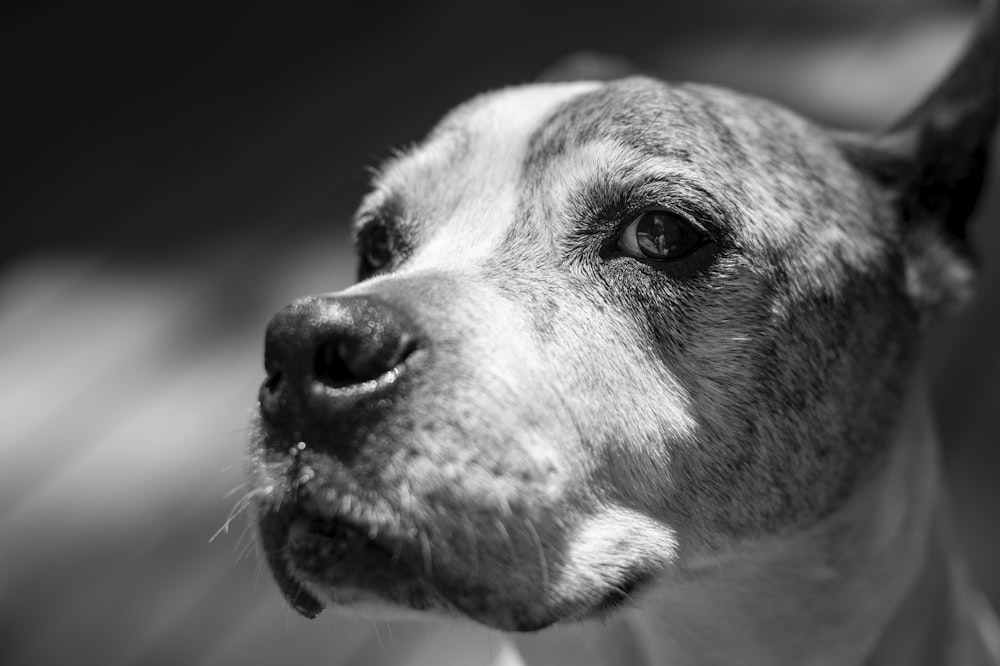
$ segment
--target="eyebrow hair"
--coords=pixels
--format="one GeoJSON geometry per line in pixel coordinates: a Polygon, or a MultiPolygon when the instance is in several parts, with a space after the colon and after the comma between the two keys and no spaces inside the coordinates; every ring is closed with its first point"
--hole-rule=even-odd
{"type": "Polygon", "coordinates": [[[366,195],[353,215],[352,224],[352,239],[356,240],[358,234],[370,225],[384,219],[391,218],[397,221],[405,217],[406,208],[404,198],[394,191],[383,188],[376,188],[366,195]]]}
{"type": "Polygon", "coordinates": [[[654,173],[641,171],[634,176],[620,176],[616,173],[594,174],[577,186],[570,196],[574,206],[582,215],[574,231],[589,233],[597,220],[609,224],[620,224],[622,215],[628,214],[631,208],[650,208],[659,206],[690,219],[719,241],[735,242],[735,223],[739,216],[731,205],[689,175],[676,171],[666,170],[654,173]]]}

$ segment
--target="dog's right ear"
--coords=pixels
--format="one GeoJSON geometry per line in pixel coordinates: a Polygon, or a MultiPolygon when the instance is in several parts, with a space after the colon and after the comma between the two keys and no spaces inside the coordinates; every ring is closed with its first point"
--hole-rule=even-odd
{"type": "Polygon", "coordinates": [[[889,130],[877,136],[842,137],[841,144],[847,157],[889,191],[903,232],[908,287],[915,301],[931,313],[963,300],[971,276],[970,255],[967,239],[967,223],[974,210],[984,183],[1000,99],[1000,17],[996,0],[984,0],[974,33],[963,55],[947,76],[926,99],[889,130]]]}

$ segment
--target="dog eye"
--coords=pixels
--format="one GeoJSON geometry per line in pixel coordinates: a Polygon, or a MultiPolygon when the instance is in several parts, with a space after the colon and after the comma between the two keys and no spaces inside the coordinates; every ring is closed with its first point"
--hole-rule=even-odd
{"type": "Polygon", "coordinates": [[[710,240],[706,234],[682,216],[663,210],[649,210],[639,215],[629,223],[618,237],[618,248],[624,254],[633,258],[654,261],[674,261],[686,257],[710,240]]]}
{"type": "Polygon", "coordinates": [[[396,248],[394,238],[384,224],[372,224],[363,235],[361,242],[361,259],[370,271],[377,271],[388,265],[392,260],[396,248]]]}

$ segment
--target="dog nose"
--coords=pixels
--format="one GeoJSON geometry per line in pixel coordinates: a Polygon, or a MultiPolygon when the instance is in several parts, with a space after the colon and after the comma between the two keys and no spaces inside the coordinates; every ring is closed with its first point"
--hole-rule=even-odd
{"type": "Polygon", "coordinates": [[[280,424],[298,416],[308,417],[310,410],[330,407],[346,396],[354,397],[375,391],[391,377],[418,346],[420,338],[417,328],[405,314],[382,300],[365,296],[339,297],[331,296],[313,296],[297,300],[275,315],[267,327],[265,342],[265,368],[267,375],[259,394],[262,417],[272,424],[280,424]]]}

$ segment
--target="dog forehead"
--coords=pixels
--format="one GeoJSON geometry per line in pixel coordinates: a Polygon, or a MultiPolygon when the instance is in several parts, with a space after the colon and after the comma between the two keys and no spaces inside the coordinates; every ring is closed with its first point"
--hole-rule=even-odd
{"type": "Polygon", "coordinates": [[[568,100],[600,87],[600,82],[576,82],[517,86],[479,95],[449,112],[421,143],[399,155],[382,168],[373,193],[361,208],[373,208],[387,200],[400,203],[407,225],[415,236],[432,239],[421,246],[420,261],[451,260],[460,255],[467,259],[490,253],[514,218],[518,199],[518,189],[531,139],[555,109],[568,100]]]}
{"type": "Polygon", "coordinates": [[[788,262],[782,268],[807,278],[830,272],[826,262],[843,262],[859,268],[871,265],[884,247],[887,225],[878,213],[884,203],[847,161],[828,132],[795,113],[768,100],[712,86],[697,84],[671,84],[641,76],[616,81],[564,102],[533,135],[528,146],[523,179],[531,200],[556,199],[555,205],[578,198],[589,182],[600,187],[612,181],[627,187],[643,180],[683,181],[694,185],[723,216],[718,222],[747,254],[788,262]]]}
{"type": "Polygon", "coordinates": [[[601,84],[588,82],[515,86],[479,95],[453,109],[441,119],[425,139],[412,149],[404,151],[382,168],[377,184],[381,189],[425,202],[446,201],[451,204],[457,203],[458,195],[469,193],[470,185],[473,192],[493,191],[518,181],[530,140],[553,111],[570,99],[598,88],[601,84]]]}
{"type": "Polygon", "coordinates": [[[825,131],[773,102],[710,86],[666,83],[640,76],[607,83],[533,84],[480,95],[450,112],[420,145],[388,163],[376,184],[375,200],[391,197],[404,203],[406,222],[420,244],[419,263],[474,261],[497,254],[497,247],[510,243],[515,250],[556,245],[576,214],[570,209],[588,183],[613,181],[627,188],[631,180],[653,176],[666,180],[682,176],[716,199],[719,209],[731,212],[721,221],[747,253],[784,260],[783,270],[807,280],[836,271],[829,261],[864,267],[875,261],[883,243],[871,212],[879,206],[825,131]]]}

